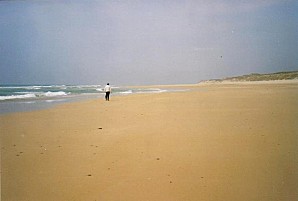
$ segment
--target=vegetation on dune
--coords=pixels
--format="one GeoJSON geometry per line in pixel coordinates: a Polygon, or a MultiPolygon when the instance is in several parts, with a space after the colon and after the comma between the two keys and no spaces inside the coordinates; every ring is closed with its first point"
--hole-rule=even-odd
{"type": "Polygon", "coordinates": [[[235,82],[250,81],[264,81],[283,80],[291,80],[298,79],[298,71],[293,71],[289,72],[281,72],[266,74],[262,74],[254,73],[247,75],[238,76],[234,77],[230,77],[222,79],[215,79],[209,80],[206,82],[214,82],[231,81],[235,82]]]}

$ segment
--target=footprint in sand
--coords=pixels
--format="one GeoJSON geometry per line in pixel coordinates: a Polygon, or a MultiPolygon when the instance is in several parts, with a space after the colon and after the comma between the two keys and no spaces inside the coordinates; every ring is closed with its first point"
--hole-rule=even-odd
{"type": "Polygon", "coordinates": [[[20,153],[15,155],[18,156],[19,156],[23,154],[23,152],[18,152],[20,153]]]}

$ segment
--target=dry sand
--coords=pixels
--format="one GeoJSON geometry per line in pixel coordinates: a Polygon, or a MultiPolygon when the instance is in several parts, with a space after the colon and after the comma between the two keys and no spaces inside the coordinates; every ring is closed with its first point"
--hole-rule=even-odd
{"type": "Polygon", "coordinates": [[[298,201],[298,84],[268,84],[244,85],[232,84],[225,85],[184,86],[192,90],[185,92],[135,95],[118,97],[111,97],[111,101],[97,100],[62,105],[46,110],[5,115],[0,116],[1,140],[1,192],[3,201],[153,201],[298,201]]]}

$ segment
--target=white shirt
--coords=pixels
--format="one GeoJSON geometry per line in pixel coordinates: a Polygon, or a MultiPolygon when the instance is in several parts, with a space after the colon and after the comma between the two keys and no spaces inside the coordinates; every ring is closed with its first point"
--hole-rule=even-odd
{"type": "Polygon", "coordinates": [[[104,89],[105,92],[111,92],[111,87],[108,85],[106,85],[104,89]]]}

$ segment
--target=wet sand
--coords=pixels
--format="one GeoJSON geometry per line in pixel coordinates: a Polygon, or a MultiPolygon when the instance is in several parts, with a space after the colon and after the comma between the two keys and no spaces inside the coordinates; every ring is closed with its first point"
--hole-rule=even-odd
{"type": "Polygon", "coordinates": [[[180,87],[190,89],[184,92],[152,94],[144,94],[116,97],[111,96],[111,101],[107,102],[102,99],[61,105],[47,110],[11,114],[0,116],[1,148],[1,196],[3,201],[18,201],[22,200],[35,201],[82,201],[117,201],[121,200],[132,201],[240,201],[294,201],[298,199],[298,85],[289,83],[265,84],[208,84],[180,87]]]}

